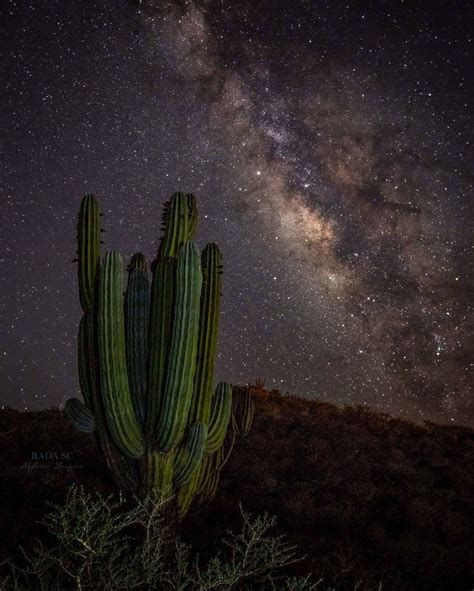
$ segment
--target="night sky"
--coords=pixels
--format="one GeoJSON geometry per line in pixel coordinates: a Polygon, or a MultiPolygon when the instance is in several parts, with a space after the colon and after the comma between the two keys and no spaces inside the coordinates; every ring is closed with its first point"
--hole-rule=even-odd
{"type": "Polygon", "coordinates": [[[199,208],[198,246],[214,239],[222,249],[225,265],[217,379],[243,384],[264,377],[266,387],[340,404],[367,404],[374,409],[417,421],[474,424],[474,400],[468,369],[473,358],[471,301],[472,297],[472,147],[470,143],[472,81],[468,2],[343,2],[308,0],[145,2],[72,0],[24,1],[7,1],[3,21],[6,25],[2,120],[5,171],[1,215],[1,404],[23,409],[50,407],[78,394],[76,343],[80,311],[77,282],[75,226],[82,195],[95,192],[103,208],[106,248],[119,250],[126,259],[139,249],[151,260],[157,249],[162,203],[177,189],[195,193],[199,208]]]}

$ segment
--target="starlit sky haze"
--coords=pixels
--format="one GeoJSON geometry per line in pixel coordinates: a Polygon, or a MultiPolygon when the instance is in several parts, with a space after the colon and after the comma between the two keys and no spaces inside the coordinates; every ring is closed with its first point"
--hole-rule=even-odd
{"type": "Polygon", "coordinates": [[[91,192],[98,196],[103,213],[105,249],[119,250],[126,260],[139,250],[151,261],[159,244],[161,205],[175,190],[195,193],[200,217],[196,242],[201,249],[210,240],[218,242],[224,257],[223,294],[216,379],[243,384],[264,378],[266,387],[342,405],[367,405],[376,410],[411,420],[474,425],[474,399],[469,365],[473,358],[472,321],[472,113],[472,15],[468,2],[256,0],[127,1],[123,0],[12,0],[4,2],[4,73],[2,120],[4,159],[1,232],[1,405],[31,410],[58,405],[79,394],[76,352],[80,310],[77,282],[75,227],[82,195],[91,192]]]}

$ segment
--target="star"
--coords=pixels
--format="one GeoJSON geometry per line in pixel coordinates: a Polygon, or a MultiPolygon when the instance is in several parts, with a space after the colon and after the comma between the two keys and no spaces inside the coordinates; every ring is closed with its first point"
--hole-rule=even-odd
{"type": "Polygon", "coordinates": [[[211,2],[92,3],[86,12],[79,0],[46,7],[33,3],[9,3],[6,104],[2,114],[7,160],[1,244],[2,264],[0,303],[2,314],[2,404],[31,409],[62,403],[79,392],[77,369],[77,329],[80,315],[75,264],[75,223],[82,195],[93,191],[102,205],[105,249],[118,249],[126,260],[139,250],[152,262],[159,241],[161,205],[177,189],[194,192],[199,206],[198,247],[217,241],[224,255],[223,294],[216,379],[245,384],[263,375],[267,386],[339,404],[368,404],[381,411],[412,419],[474,424],[474,405],[466,370],[473,349],[466,322],[470,304],[468,269],[470,235],[469,216],[472,188],[469,128],[470,73],[468,21],[431,6],[429,23],[422,32],[415,24],[427,20],[417,5],[392,4],[389,19],[383,11],[366,11],[336,3],[278,3],[270,18],[263,5],[245,0],[238,7],[211,2]],[[399,22],[415,23],[401,29],[399,22]]]}

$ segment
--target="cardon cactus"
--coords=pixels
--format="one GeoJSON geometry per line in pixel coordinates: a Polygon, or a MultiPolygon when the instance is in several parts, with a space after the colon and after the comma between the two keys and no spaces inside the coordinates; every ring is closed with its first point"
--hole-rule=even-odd
{"type": "Polygon", "coordinates": [[[84,313],[79,326],[78,357],[80,385],[84,401],[69,398],[64,409],[76,428],[84,432],[94,432],[110,469],[121,488],[147,495],[154,490],[175,494],[179,517],[183,516],[197,495],[202,500],[215,492],[221,470],[233,447],[236,433],[248,433],[253,415],[253,403],[248,392],[233,398],[232,385],[222,382],[213,389],[213,375],[216,356],[222,273],[222,258],[216,243],[208,243],[201,255],[192,240],[197,226],[197,207],[194,195],[177,192],[163,206],[163,232],[156,257],[151,266],[152,277],[150,282],[145,258],[140,252],[133,256],[128,267],[128,279],[125,295],[122,257],[113,250],[100,259],[101,215],[97,199],[92,195],[85,195],[80,209],[78,225],[78,273],[80,302],[84,313]]]}

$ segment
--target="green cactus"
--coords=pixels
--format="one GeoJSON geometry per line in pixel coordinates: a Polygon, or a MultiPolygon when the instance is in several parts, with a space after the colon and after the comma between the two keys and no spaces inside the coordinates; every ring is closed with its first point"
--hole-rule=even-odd
{"type": "MultiPolygon", "coordinates": [[[[177,192],[163,206],[162,219],[164,232],[152,268],[151,290],[145,258],[141,253],[134,254],[129,265],[127,287],[123,295],[123,263],[119,254],[112,251],[100,258],[100,213],[98,201],[93,195],[84,196],[79,215],[78,232],[79,294],[84,314],[80,322],[78,363],[80,384],[84,403],[77,399],[67,400],[65,412],[79,431],[94,432],[110,469],[121,488],[147,495],[154,490],[175,493],[178,515],[183,518],[196,496],[202,499],[215,493],[220,473],[234,445],[235,429],[246,432],[237,419],[232,386],[222,381],[213,391],[213,374],[217,351],[218,322],[221,293],[222,257],[216,244],[209,243],[200,255],[193,241],[198,219],[196,200],[192,194],[177,192]]],[[[245,424],[249,427],[248,412],[245,424]]]]}
{"type": "Polygon", "coordinates": [[[87,312],[93,308],[95,299],[95,293],[97,274],[100,262],[100,213],[98,201],[93,195],[89,194],[84,197],[82,202],[79,216],[78,231],[78,268],[79,290],[80,300],[83,311],[87,312]]]}
{"type": "Polygon", "coordinates": [[[175,287],[175,259],[170,259],[158,261],[154,267],[151,291],[149,331],[148,383],[146,392],[145,429],[148,440],[154,443],[158,429],[158,416],[166,372],[173,317],[173,304],[175,287]]]}
{"type": "Polygon", "coordinates": [[[93,316],[92,312],[87,312],[82,317],[79,325],[78,346],[78,360],[79,378],[80,386],[86,406],[92,411],[94,411],[94,388],[96,380],[95,373],[95,369],[93,361],[94,349],[94,331],[93,316]]]}
{"type": "Polygon", "coordinates": [[[205,449],[208,431],[207,425],[201,422],[196,422],[190,429],[185,446],[180,447],[175,456],[174,461],[174,483],[178,488],[188,482],[201,463],[205,449]]]}
{"type": "Polygon", "coordinates": [[[65,407],[65,411],[69,419],[78,430],[84,432],[93,432],[95,429],[95,422],[93,413],[89,409],[83,402],[76,398],[72,398],[67,400],[65,407]]]}
{"type": "Polygon", "coordinates": [[[255,408],[251,393],[250,385],[247,385],[244,389],[237,387],[233,388],[232,405],[232,424],[235,433],[245,435],[249,433],[251,428],[255,412],[255,408]]]}
{"type": "Polygon", "coordinates": [[[145,442],[139,420],[135,413],[130,390],[126,363],[123,291],[123,267],[121,255],[112,251],[105,256],[100,269],[99,294],[98,329],[101,391],[108,424],[113,440],[122,453],[129,458],[136,459],[140,458],[145,452],[145,442]]]}
{"type": "Polygon", "coordinates": [[[182,440],[187,422],[193,391],[193,381],[196,365],[197,341],[199,326],[199,308],[202,278],[199,254],[195,245],[191,242],[185,242],[180,245],[177,256],[173,310],[173,325],[171,333],[170,348],[165,382],[158,417],[159,429],[155,435],[157,448],[165,452],[182,440]]]}
{"type": "Polygon", "coordinates": [[[212,402],[212,407],[209,425],[209,431],[206,443],[206,453],[215,453],[222,445],[224,441],[231,416],[232,404],[232,387],[226,383],[219,383],[216,389],[212,402]]]}
{"type": "Polygon", "coordinates": [[[190,415],[191,421],[200,420],[206,423],[209,421],[211,409],[213,373],[217,352],[217,333],[221,292],[222,257],[216,243],[210,243],[204,248],[201,259],[201,265],[203,277],[203,285],[200,306],[200,316],[202,320],[199,327],[198,348],[197,357],[198,361],[194,378],[194,388],[193,405],[190,415]]]}
{"type": "Polygon", "coordinates": [[[161,242],[159,254],[160,259],[172,258],[176,256],[179,248],[182,243],[193,239],[197,223],[197,211],[195,198],[192,195],[179,192],[174,194],[170,200],[164,204],[162,217],[164,234],[161,242]]]}

